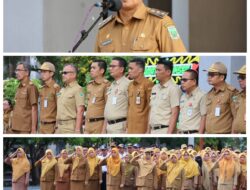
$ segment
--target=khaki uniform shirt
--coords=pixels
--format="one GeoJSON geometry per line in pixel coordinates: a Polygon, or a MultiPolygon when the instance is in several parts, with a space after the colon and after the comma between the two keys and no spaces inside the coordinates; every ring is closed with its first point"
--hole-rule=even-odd
{"type": "Polygon", "coordinates": [[[40,115],[40,121],[47,122],[51,122],[56,121],[57,105],[57,94],[60,90],[60,86],[53,81],[51,83],[47,85],[45,84],[41,89],[39,93],[40,99],[40,110],[41,108],[40,115]]]}
{"type": "Polygon", "coordinates": [[[116,81],[112,82],[112,83],[108,90],[107,95],[107,101],[105,107],[104,115],[107,120],[114,120],[127,117],[128,107],[128,88],[129,84],[131,81],[124,76],[123,77],[116,81]]]}
{"type": "Polygon", "coordinates": [[[87,99],[88,103],[86,115],[86,119],[104,117],[104,110],[107,98],[106,94],[107,92],[108,87],[110,86],[110,82],[108,80],[104,79],[99,83],[98,83],[95,81],[91,81],[87,86],[87,99]]]}
{"type": "Polygon", "coordinates": [[[170,78],[163,86],[160,84],[156,84],[153,88],[151,93],[150,108],[150,124],[151,126],[156,125],[169,125],[169,121],[172,113],[171,108],[173,108],[179,106],[181,91],[179,87],[170,78]]]}
{"type": "Polygon", "coordinates": [[[246,91],[243,91],[238,94],[236,108],[237,111],[236,116],[233,122],[233,127],[234,133],[246,133],[246,91]]]}
{"type": "Polygon", "coordinates": [[[148,122],[149,106],[151,92],[152,86],[153,88],[153,83],[149,80],[147,78],[141,77],[138,81],[134,81],[130,83],[128,89],[129,97],[128,114],[127,123],[128,127],[127,127],[129,135],[130,134],[139,134],[146,133],[147,129],[148,122]]]}
{"type": "Polygon", "coordinates": [[[206,115],[206,97],[205,93],[200,90],[198,86],[197,88],[193,90],[190,95],[186,94],[184,94],[181,96],[180,103],[180,110],[179,121],[179,125],[178,129],[182,131],[194,130],[198,130],[199,132],[201,117],[202,116],[206,115]]]}
{"type": "Polygon", "coordinates": [[[75,81],[71,83],[64,88],[61,89],[59,93],[57,93],[57,120],[71,120],[76,119],[77,115],[77,108],[80,106],[84,106],[84,95],[82,87],[76,82],[78,81],[75,81]]]}
{"type": "Polygon", "coordinates": [[[232,86],[225,83],[217,92],[213,87],[208,93],[207,96],[207,108],[206,129],[206,133],[214,134],[218,133],[219,134],[231,133],[233,119],[235,115],[235,102],[237,97],[236,96],[237,90],[233,87],[232,86]]]}
{"type": "Polygon", "coordinates": [[[123,23],[119,16],[110,16],[100,24],[99,28],[99,32],[97,36],[95,51],[98,52],[187,52],[173,22],[171,18],[165,13],[161,11],[149,8],[142,4],[137,10],[134,14],[131,21],[127,24],[123,23]]]}
{"type": "Polygon", "coordinates": [[[38,90],[34,84],[29,80],[25,81],[24,80],[22,84],[21,82],[19,86],[17,89],[15,97],[15,104],[13,112],[12,125],[12,129],[18,131],[31,132],[32,124],[32,106],[38,104],[38,90]]]}

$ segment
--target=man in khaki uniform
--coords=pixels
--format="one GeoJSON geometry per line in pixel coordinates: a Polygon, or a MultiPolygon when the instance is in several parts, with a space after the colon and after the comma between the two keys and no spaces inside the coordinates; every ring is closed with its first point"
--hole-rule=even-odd
{"type": "Polygon", "coordinates": [[[41,74],[41,80],[42,80],[44,84],[40,90],[39,94],[40,100],[40,128],[39,132],[42,134],[53,134],[55,131],[56,118],[57,110],[57,94],[60,90],[60,86],[53,80],[53,78],[55,71],[55,67],[52,63],[48,62],[44,62],[39,70],[40,70],[41,74]]]}
{"type": "Polygon", "coordinates": [[[204,133],[205,128],[206,116],[206,96],[204,92],[202,92],[198,86],[198,73],[194,70],[190,69],[184,72],[181,80],[181,84],[182,88],[185,92],[186,93],[181,96],[180,103],[180,108],[179,123],[178,132],[181,134],[204,133]]]}
{"type": "Polygon", "coordinates": [[[95,51],[98,52],[186,52],[184,45],[178,33],[174,23],[170,17],[165,12],[154,9],[149,8],[145,6],[142,0],[135,0],[131,1],[122,1],[122,7],[116,17],[112,15],[105,20],[99,24],[99,32],[97,36],[96,43],[95,51]]]}
{"type": "Polygon", "coordinates": [[[110,73],[110,74],[114,79],[107,93],[107,101],[105,107],[104,115],[107,123],[107,129],[106,129],[108,134],[122,134],[126,133],[126,124],[128,108],[128,87],[130,82],[131,81],[124,76],[126,70],[127,62],[123,58],[119,57],[114,57],[109,67],[110,73]]]}
{"type": "Polygon", "coordinates": [[[145,64],[144,60],[139,58],[134,58],[136,59],[131,60],[129,64],[129,78],[134,80],[134,81],[130,83],[128,88],[129,100],[128,108],[127,129],[127,133],[132,134],[142,134],[147,132],[148,119],[149,115],[149,105],[151,92],[153,85],[153,83],[146,78],[144,76],[145,64]]]}
{"type": "Polygon", "coordinates": [[[170,134],[176,132],[176,124],[179,112],[179,102],[181,94],[181,90],[172,80],[172,76],[173,66],[172,62],[162,59],[157,63],[156,70],[156,77],[160,82],[154,86],[152,90],[150,104],[150,118],[149,123],[148,132],[154,134],[166,134],[166,133],[170,134]]]}
{"type": "Polygon", "coordinates": [[[82,88],[77,82],[76,80],[77,74],[77,69],[73,64],[69,64],[64,66],[64,68],[62,72],[62,76],[65,87],[61,89],[59,93],[57,95],[57,117],[56,132],[54,132],[58,134],[67,133],[80,133],[80,130],[82,126],[84,107],[84,96],[82,88]]]}
{"type": "Polygon", "coordinates": [[[12,123],[12,133],[17,134],[18,134],[25,133],[23,134],[31,133],[35,134],[36,133],[37,125],[38,109],[37,111],[38,97],[38,91],[35,85],[31,82],[29,78],[31,70],[30,65],[26,63],[19,63],[15,71],[16,73],[17,80],[19,80],[20,84],[17,89],[15,97],[15,104],[13,112],[12,123]]]}
{"type": "Polygon", "coordinates": [[[110,82],[104,78],[107,66],[106,62],[103,60],[94,60],[91,65],[90,75],[93,80],[88,83],[87,88],[87,99],[88,103],[85,122],[85,128],[84,133],[87,134],[100,134],[100,133],[104,132],[105,127],[104,118],[104,110],[107,98],[107,89],[110,85],[110,82]]]}
{"type": "Polygon", "coordinates": [[[205,132],[211,134],[226,134],[231,133],[232,129],[232,125],[233,119],[235,115],[235,103],[237,98],[236,93],[237,95],[237,90],[232,86],[226,83],[225,81],[227,73],[227,69],[224,64],[220,62],[215,62],[217,63],[212,64],[208,70],[203,70],[208,72],[208,83],[214,87],[208,92],[207,97],[207,114],[205,132]]]}
{"type": "Polygon", "coordinates": [[[238,71],[234,72],[234,74],[238,74],[238,80],[242,91],[238,93],[237,103],[236,108],[237,112],[233,122],[232,133],[241,133],[245,134],[246,132],[246,65],[244,65],[238,71]]]}

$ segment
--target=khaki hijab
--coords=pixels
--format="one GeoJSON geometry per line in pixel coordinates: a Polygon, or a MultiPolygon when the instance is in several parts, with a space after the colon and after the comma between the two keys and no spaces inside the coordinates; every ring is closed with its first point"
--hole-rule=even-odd
{"type": "Polygon", "coordinates": [[[47,158],[45,158],[40,162],[42,162],[41,166],[42,164],[42,168],[41,177],[44,177],[47,173],[47,172],[53,168],[57,162],[57,160],[55,158],[53,153],[51,149],[47,149],[45,153],[46,157],[47,158]],[[47,156],[48,153],[51,153],[52,157],[51,159],[48,159],[47,156]]]}
{"type": "Polygon", "coordinates": [[[59,176],[62,177],[63,177],[64,172],[67,170],[68,170],[69,166],[69,164],[64,164],[64,161],[68,158],[64,159],[62,156],[62,154],[66,152],[67,153],[66,149],[64,149],[61,151],[61,155],[59,159],[58,158],[58,162],[59,176]]]}

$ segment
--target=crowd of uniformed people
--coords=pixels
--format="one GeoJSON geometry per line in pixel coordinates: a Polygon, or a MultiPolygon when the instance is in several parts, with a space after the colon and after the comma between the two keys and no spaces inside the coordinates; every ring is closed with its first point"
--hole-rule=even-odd
{"type": "MultiPolygon", "coordinates": [[[[247,190],[247,152],[226,147],[221,150],[216,150],[209,147],[196,151],[193,146],[184,144],[177,148],[169,150],[165,147],[159,148],[155,146],[147,147],[141,147],[137,144],[129,144],[125,145],[121,144],[117,146],[112,142],[108,148],[104,145],[98,148],[77,146],[70,150],[63,149],[56,157],[51,149],[47,149],[43,157],[38,160],[34,163],[34,167],[41,167],[40,180],[40,186],[41,190],[120,190],[215,190],[247,190]]],[[[8,155],[5,159],[5,163],[11,165],[13,170],[12,185],[12,190],[26,190],[29,183],[29,176],[31,169],[31,165],[23,148],[19,148],[13,153],[8,155]]]]}
{"type": "Polygon", "coordinates": [[[198,72],[192,69],[186,70],[183,74],[180,88],[172,79],[173,64],[165,59],[160,59],[156,66],[156,78],[160,82],[154,85],[152,81],[144,77],[145,61],[141,58],[135,58],[127,63],[127,61],[121,57],[113,57],[112,61],[108,64],[103,60],[93,60],[90,66],[90,73],[92,80],[87,85],[87,92],[83,93],[83,88],[77,83],[77,69],[74,64],[66,64],[61,72],[64,86],[60,87],[53,78],[55,71],[55,66],[49,62],[45,62],[41,65],[40,69],[43,86],[39,89],[33,84],[29,78],[30,72],[30,66],[25,63],[19,63],[16,68],[16,76],[20,83],[17,89],[15,97],[15,104],[12,111],[11,103],[7,98],[4,102],[4,119],[5,133],[19,134],[23,133],[60,134],[66,133],[105,134],[143,134],[147,133],[156,134],[170,134],[174,133],[185,134],[207,133],[208,134],[242,134],[246,133],[246,67],[245,65],[233,73],[238,75],[238,80],[241,90],[239,91],[225,81],[228,73],[225,65],[220,62],[216,62],[211,65],[208,70],[200,71],[207,75],[209,83],[212,87],[210,91],[206,93],[200,90],[198,83],[198,72]],[[113,82],[107,80],[104,76],[108,67],[113,82]],[[125,74],[128,67],[128,74],[125,74]],[[39,129],[37,126],[39,122],[39,129]]]}

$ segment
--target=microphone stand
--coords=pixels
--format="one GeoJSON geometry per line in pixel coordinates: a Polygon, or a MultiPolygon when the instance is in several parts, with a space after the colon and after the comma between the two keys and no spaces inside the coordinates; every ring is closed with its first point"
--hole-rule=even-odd
{"type": "Polygon", "coordinates": [[[75,52],[76,50],[82,42],[86,39],[88,35],[94,27],[99,21],[100,19],[106,15],[107,15],[109,7],[107,7],[109,6],[105,7],[101,13],[100,13],[98,18],[95,21],[90,27],[86,32],[86,30],[82,30],[81,33],[81,37],[78,41],[69,52],[75,52]]]}

